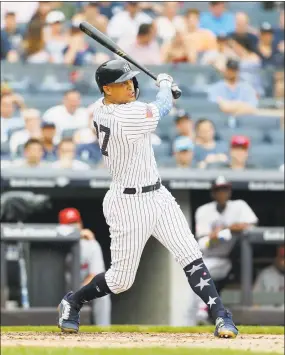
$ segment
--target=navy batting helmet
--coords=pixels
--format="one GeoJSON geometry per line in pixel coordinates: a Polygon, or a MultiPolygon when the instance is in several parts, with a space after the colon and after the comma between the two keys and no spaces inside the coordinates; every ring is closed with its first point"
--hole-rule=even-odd
{"type": "Polygon", "coordinates": [[[98,86],[102,94],[103,92],[103,86],[113,83],[121,83],[128,80],[132,79],[134,83],[134,86],[136,94],[136,99],[139,94],[139,87],[137,79],[134,77],[140,73],[139,71],[133,71],[129,63],[124,60],[116,59],[114,60],[110,60],[106,62],[99,66],[95,74],[95,78],[98,86]]]}

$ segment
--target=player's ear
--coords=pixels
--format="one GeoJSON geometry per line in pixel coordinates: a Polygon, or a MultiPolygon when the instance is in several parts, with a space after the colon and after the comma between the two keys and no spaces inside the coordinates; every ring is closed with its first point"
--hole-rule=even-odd
{"type": "Polygon", "coordinates": [[[111,95],[111,91],[109,86],[105,85],[104,87],[103,85],[103,91],[105,95],[111,95]]]}

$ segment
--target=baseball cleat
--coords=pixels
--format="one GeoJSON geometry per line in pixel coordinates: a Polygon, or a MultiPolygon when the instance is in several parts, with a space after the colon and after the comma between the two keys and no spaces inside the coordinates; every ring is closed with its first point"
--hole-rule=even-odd
{"type": "Polygon", "coordinates": [[[238,330],[233,322],[231,313],[227,310],[223,311],[220,311],[216,320],[216,326],[214,334],[215,337],[224,338],[235,338],[238,334],[238,330]]]}
{"type": "Polygon", "coordinates": [[[65,295],[58,307],[59,316],[58,325],[62,332],[67,333],[78,333],[79,329],[80,319],[80,306],[76,305],[72,302],[70,300],[70,296],[74,293],[70,292],[66,295],[65,295]]]}

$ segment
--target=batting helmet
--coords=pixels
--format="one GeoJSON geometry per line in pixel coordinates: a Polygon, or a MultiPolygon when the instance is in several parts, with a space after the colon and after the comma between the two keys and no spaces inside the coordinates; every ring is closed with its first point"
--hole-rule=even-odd
{"type": "Polygon", "coordinates": [[[128,80],[132,79],[133,81],[136,94],[136,98],[138,98],[139,92],[139,87],[137,79],[134,77],[140,73],[139,71],[133,71],[130,65],[127,61],[123,60],[116,59],[114,60],[110,60],[106,62],[99,66],[95,74],[95,78],[98,86],[102,94],[103,92],[103,86],[113,83],[121,83],[128,80]]]}

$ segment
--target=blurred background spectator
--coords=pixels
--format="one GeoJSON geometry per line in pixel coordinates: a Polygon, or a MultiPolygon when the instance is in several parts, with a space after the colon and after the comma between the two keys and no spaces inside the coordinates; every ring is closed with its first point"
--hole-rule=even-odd
{"type": "Polygon", "coordinates": [[[234,31],[234,17],[232,13],[226,11],[226,7],[225,2],[217,1],[209,2],[209,12],[202,13],[200,21],[201,27],[207,29],[211,31],[216,35],[223,33],[228,34],[234,31]]]}
{"type": "Polygon", "coordinates": [[[152,23],[152,18],[148,15],[141,11],[140,8],[139,2],[126,2],[124,11],[121,11],[115,14],[110,20],[108,24],[107,31],[108,36],[118,40],[124,37],[134,38],[137,35],[139,26],[145,23],[152,23]]]}
{"type": "Polygon", "coordinates": [[[65,93],[63,99],[63,104],[52,107],[45,112],[43,116],[43,120],[48,121],[54,123],[59,133],[61,133],[65,130],[70,130],[82,127],[88,127],[88,112],[86,108],[80,107],[81,103],[81,97],[80,93],[76,90],[70,90],[65,93]]]}
{"type": "Polygon", "coordinates": [[[164,63],[195,63],[196,61],[197,53],[194,47],[187,39],[185,33],[179,32],[177,31],[174,37],[170,41],[165,43],[162,47],[161,52],[162,50],[162,59],[164,63]]]}
{"type": "Polygon", "coordinates": [[[230,35],[230,37],[236,40],[244,40],[248,42],[251,47],[251,48],[255,48],[258,42],[257,31],[252,28],[249,23],[249,18],[247,14],[243,12],[237,12],[235,16],[235,30],[230,35]]]}
{"type": "Polygon", "coordinates": [[[45,48],[49,55],[49,61],[53,63],[63,63],[64,59],[64,50],[66,47],[69,39],[65,29],[64,30],[65,15],[60,11],[50,11],[46,17],[46,27],[44,33],[45,48]]]}
{"type": "Polygon", "coordinates": [[[40,139],[41,137],[41,129],[40,112],[35,109],[25,109],[22,113],[23,118],[25,126],[24,128],[15,132],[11,134],[10,143],[10,152],[15,156],[21,154],[21,149],[26,142],[31,138],[40,139]]]}
{"type": "Polygon", "coordinates": [[[52,168],[63,169],[85,170],[87,170],[90,168],[89,165],[76,159],[76,146],[72,138],[63,138],[58,145],[57,152],[57,154],[58,160],[51,164],[52,168]]]}
{"type": "Polygon", "coordinates": [[[218,103],[221,110],[222,111],[229,114],[236,115],[247,114],[254,113],[257,106],[258,105],[257,94],[255,90],[249,83],[245,82],[239,80],[239,74],[240,66],[239,62],[235,60],[229,59],[226,64],[226,69],[224,75],[224,79],[214,84],[209,87],[208,97],[209,101],[218,103]]]}
{"type": "Polygon", "coordinates": [[[23,153],[24,157],[23,159],[17,159],[13,162],[13,166],[17,167],[28,168],[26,167],[33,168],[37,168],[46,166],[46,162],[45,164],[42,159],[44,154],[43,149],[43,145],[42,147],[41,141],[35,138],[30,138],[24,145],[23,153]]]}
{"type": "Polygon", "coordinates": [[[200,14],[199,10],[195,9],[190,9],[185,13],[186,31],[186,39],[189,43],[195,50],[198,54],[205,51],[216,49],[216,36],[210,30],[206,29],[200,28],[200,14]]]}
{"type": "Polygon", "coordinates": [[[137,35],[135,39],[123,38],[120,40],[118,42],[119,47],[123,49],[127,53],[132,53],[132,57],[136,60],[140,62],[145,65],[157,65],[161,64],[161,57],[160,48],[156,39],[156,30],[154,24],[140,24],[137,35]]]}
{"type": "Polygon", "coordinates": [[[43,148],[44,153],[43,156],[44,160],[48,161],[52,161],[56,160],[57,156],[57,146],[59,139],[59,138],[56,134],[56,127],[54,123],[45,121],[41,123],[41,140],[43,148]]]}
{"type": "Polygon", "coordinates": [[[105,33],[107,29],[108,20],[106,16],[101,14],[99,6],[101,4],[98,2],[92,2],[85,4],[81,12],[75,14],[73,18],[72,19],[73,22],[79,23],[83,21],[87,21],[88,22],[102,32],[105,33]]]}
{"type": "Polygon", "coordinates": [[[180,136],[175,139],[173,149],[176,161],[176,163],[177,167],[184,168],[188,168],[192,166],[193,157],[194,145],[192,141],[189,137],[184,136],[180,136]]]}
{"type": "Polygon", "coordinates": [[[194,135],[193,128],[193,121],[189,115],[183,110],[179,110],[177,113],[175,120],[175,124],[177,133],[179,136],[183,136],[193,139],[194,135]]]}
{"type": "MultiPolygon", "coordinates": [[[[36,11],[32,17],[30,23],[30,25],[35,23],[39,23],[44,26],[46,23],[46,18],[48,14],[52,9],[51,5],[52,3],[50,2],[45,1],[41,2],[37,2],[37,6],[38,6],[36,11]]],[[[22,4],[24,4],[23,2],[22,4]]],[[[24,9],[23,11],[25,11],[24,9]]]]}
{"type": "Polygon", "coordinates": [[[18,117],[20,116],[16,114],[16,108],[13,95],[8,93],[1,95],[1,142],[3,141],[7,141],[9,137],[8,138],[9,131],[13,129],[14,128],[20,128],[23,126],[23,122],[21,117],[18,117]]]}
{"type": "Polygon", "coordinates": [[[3,35],[7,37],[10,46],[12,50],[19,51],[21,50],[21,43],[23,39],[23,29],[19,28],[19,27],[16,20],[16,16],[15,12],[7,12],[5,15],[4,26],[2,31],[1,29],[1,36],[3,35]]]}
{"type": "Polygon", "coordinates": [[[267,267],[260,272],[255,282],[254,287],[254,291],[259,292],[284,292],[284,284],[285,262],[285,253],[284,246],[282,245],[277,248],[276,257],[273,264],[267,267]]]}
{"type": "Polygon", "coordinates": [[[179,7],[179,3],[175,2],[165,2],[161,16],[158,16],[155,22],[157,29],[157,33],[158,37],[164,41],[168,41],[172,39],[175,35],[176,31],[181,32],[185,32],[185,22],[182,16],[178,14],[179,7]]]}
{"type": "Polygon", "coordinates": [[[225,144],[215,140],[215,128],[212,121],[207,119],[201,119],[196,122],[195,129],[195,143],[194,160],[199,168],[206,168],[208,164],[217,163],[224,163],[228,161],[227,148],[225,144]]]}
{"type": "Polygon", "coordinates": [[[50,61],[50,56],[46,49],[44,37],[44,27],[42,23],[37,20],[29,25],[25,38],[23,42],[24,59],[29,63],[37,64],[42,63],[46,63],[50,61]]]}

